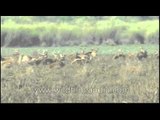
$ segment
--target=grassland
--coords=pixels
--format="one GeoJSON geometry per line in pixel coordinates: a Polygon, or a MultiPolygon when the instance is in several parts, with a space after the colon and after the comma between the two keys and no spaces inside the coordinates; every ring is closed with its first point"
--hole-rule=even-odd
{"type": "Polygon", "coordinates": [[[93,48],[97,48],[98,50],[98,54],[117,54],[115,53],[119,50],[117,49],[122,49],[123,52],[127,54],[128,53],[135,53],[139,52],[140,48],[141,47],[142,47],[150,54],[155,53],[156,50],[159,50],[159,45],[151,44],[144,44],[140,45],[136,44],[134,45],[120,45],[116,46],[102,45],[96,45],[80,46],[64,47],[39,47],[23,48],[9,48],[1,47],[1,54],[2,56],[6,56],[10,55],[15,51],[13,50],[18,49],[21,53],[29,55],[31,55],[33,51],[40,51],[42,52],[43,50],[47,50],[49,54],[55,53],[70,54],[75,54],[76,52],[80,52],[82,50],[89,51],[93,48]]]}
{"type": "MultiPolygon", "coordinates": [[[[139,51],[139,45],[135,46],[136,45],[125,46],[121,46],[95,46],[83,47],[67,47],[47,48],[49,52],[53,52],[53,51],[62,53],[67,54],[78,52],[82,49],[88,50],[93,47],[99,48],[98,56],[90,63],[83,65],[76,64],[72,65],[67,63],[64,67],[60,68],[55,68],[57,67],[50,68],[47,66],[42,65],[38,66],[21,65],[17,66],[17,65],[7,69],[1,69],[1,102],[4,103],[159,103],[159,60],[152,53],[160,48],[159,46],[151,45],[146,45],[142,46],[149,52],[149,58],[139,61],[136,59],[121,59],[113,60],[112,58],[116,51],[120,48],[126,53],[130,52],[135,53],[139,51]]],[[[1,48],[2,52],[2,55],[6,56],[11,54],[13,52],[13,48],[1,48]]],[[[33,50],[36,50],[37,48],[20,48],[20,52],[27,54],[31,54],[33,50]]],[[[43,48],[38,48],[42,50],[43,48]]]]}

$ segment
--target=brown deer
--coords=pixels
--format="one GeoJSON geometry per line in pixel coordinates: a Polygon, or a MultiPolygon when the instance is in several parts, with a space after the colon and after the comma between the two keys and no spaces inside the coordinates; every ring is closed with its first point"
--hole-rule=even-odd
{"type": "Polygon", "coordinates": [[[89,52],[85,53],[83,49],[81,52],[82,53],[76,53],[76,57],[75,58],[71,63],[72,64],[76,62],[80,63],[81,64],[87,63],[91,61],[93,58],[97,56],[97,49],[93,49],[89,52]]]}
{"type": "Polygon", "coordinates": [[[91,51],[84,54],[88,56],[89,60],[91,60],[98,55],[97,54],[98,49],[91,49],[91,51]]]}
{"type": "Polygon", "coordinates": [[[72,64],[76,62],[80,63],[81,64],[85,63],[86,61],[87,59],[88,61],[88,55],[84,55],[86,54],[82,52],[83,53],[78,54],[80,53],[76,53],[76,57],[74,59],[71,63],[72,64]]]}
{"type": "Polygon", "coordinates": [[[123,58],[124,60],[126,57],[126,56],[122,51],[120,48],[118,51],[118,54],[113,57],[113,59],[123,58]]]}
{"type": "Polygon", "coordinates": [[[4,68],[9,68],[13,65],[17,63],[16,62],[14,58],[10,57],[7,58],[1,61],[1,67],[4,68]]]}
{"type": "Polygon", "coordinates": [[[142,58],[147,58],[148,56],[148,52],[141,47],[141,49],[139,53],[137,54],[137,58],[140,60],[144,59],[142,58]]]}
{"type": "Polygon", "coordinates": [[[61,68],[65,66],[65,57],[67,56],[60,54],[58,59],[51,64],[50,63],[49,68],[56,68],[54,67],[58,68],[61,68]]]}

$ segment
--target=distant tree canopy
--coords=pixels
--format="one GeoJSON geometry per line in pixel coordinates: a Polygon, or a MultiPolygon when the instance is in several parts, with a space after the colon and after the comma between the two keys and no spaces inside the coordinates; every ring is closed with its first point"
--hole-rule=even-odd
{"type": "Polygon", "coordinates": [[[106,20],[115,17],[118,19],[125,20],[123,21],[128,21],[128,22],[130,21],[137,20],[141,21],[146,20],[150,20],[159,19],[159,16],[1,16],[1,21],[2,25],[5,21],[11,20],[17,23],[27,23],[38,22],[42,22],[46,21],[47,22],[72,22],[78,19],[93,21],[103,20],[106,19],[106,20]]]}
{"type": "Polygon", "coordinates": [[[95,44],[107,44],[111,45],[122,44],[143,44],[150,43],[159,44],[159,16],[1,16],[1,46],[8,47],[13,47],[18,46],[22,47],[37,46],[71,46],[95,44]]]}

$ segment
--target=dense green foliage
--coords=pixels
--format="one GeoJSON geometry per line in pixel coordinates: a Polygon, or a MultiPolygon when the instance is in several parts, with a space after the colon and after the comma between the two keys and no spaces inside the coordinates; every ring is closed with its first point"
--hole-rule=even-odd
{"type": "Polygon", "coordinates": [[[38,46],[60,46],[77,45],[100,44],[109,44],[113,45],[118,44],[122,44],[143,43],[159,43],[159,17],[155,16],[139,16],[135,17],[127,16],[39,16],[35,17],[31,16],[16,16],[18,17],[10,16],[1,17],[1,46],[10,47],[21,46],[19,47],[38,46]]]}
{"type": "Polygon", "coordinates": [[[73,22],[77,20],[94,21],[101,20],[105,20],[103,19],[107,20],[111,18],[114,18],[119,19],[125,21],[139,21],[150,20],[154,20],[159,19],[159,16],[2,16],[1,19],[1,23],[5,23],[6,21],[10,20],[14,21],[18,23],[26,23],[43,22],[45,21],[50,22],[73,22]]]}

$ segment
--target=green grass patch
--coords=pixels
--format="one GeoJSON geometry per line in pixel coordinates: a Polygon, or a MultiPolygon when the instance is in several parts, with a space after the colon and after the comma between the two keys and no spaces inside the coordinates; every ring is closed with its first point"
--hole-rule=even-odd
{"type": "MultiPolygon", "coordinates": [[[[124,53],[136,53],[140,51],[140,47],[142,46],[149,54],[153,53],[157,50],[159,49],[159,45],[155,45],[151,44],[145,45],[146,44],[142,45],[126,45],[110,46],[105,45],[95,46],[80,46],[64,47],[36,47],[22,48],[18,48],[21,53],[26,54],[32,54],[33,51],[37,51],[37,50],[39,51],[48,50],[48,51],[50,54],[55,53],[71,54],[75,54],[76,52],[80,52],[82,50],[89,51],[93,48],[98,48],[98,54],[116,54],[119,48],[120,50],[121,48],[124,53]]],[[[11,54],[13,53],[15,48],[5,48],[3,47],[2,46],[1,51],[2,56],[6,56],[11,54]]]]}

